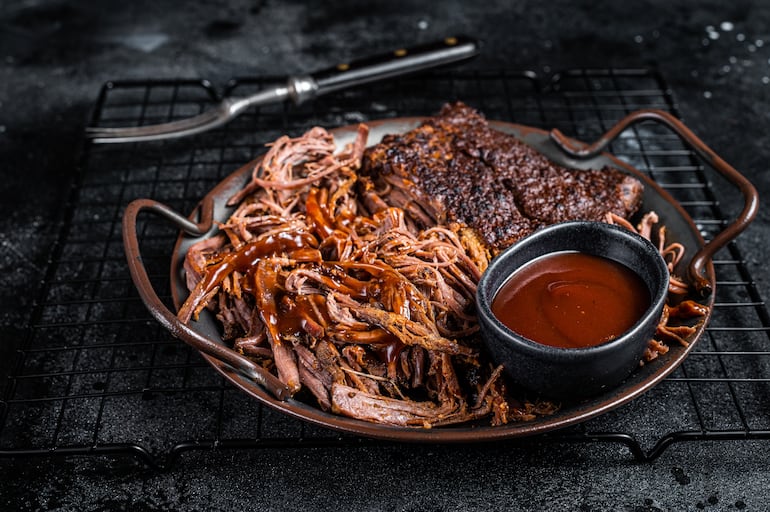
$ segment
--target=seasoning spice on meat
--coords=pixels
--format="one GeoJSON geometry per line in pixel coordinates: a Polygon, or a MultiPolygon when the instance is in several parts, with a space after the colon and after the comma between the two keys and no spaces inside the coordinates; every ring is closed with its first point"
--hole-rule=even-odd
{"type": "Polygon", "coordinates": [[[469,256],[454,228],[436,225],[419,230],[407,225],[405,210],[391,206],[372,213],[360,200],[357,180],[368,129],[361,125],[356,141],[336,155],[332,136],[318,127],[297,138],[282,137],[274,143],[248,185],[231,200],[237,207],[230,219],[220,226],[223,234],[191,247],[184,264],[191,293],[177,315],[187,323],[207,307],[213,309],[234,347],[272,370],[295,393],[312,393],[321,408],[363,419],[401,425],[434,426],[488,417],[494,425],[552,411],[551,405],[513,403],[507,399],[502,375],[481,355],[473,302],[476,287],[486,255],[469,256]]]}
{"type": "Polygon", "coordinates": [[[635,178],[612,168],[577,170],[557,165],[542,154],[511,135],[493,129],[481,114],[460,102],[446,105],[437,116],[431,118],[419,127],[403,134],[390,135],[365,152],[362,173],[370,177],[386,205],[402,207],[419,227],[435,224],[460,223],[471,228],[485,247],[494,252],[498,252],[541,227],[568,220],[604,220],[608,212],[627,219],[637,211],[641,203],[643,185],[635,178]]]}
{"type": "Polygon", "coordinates": [[[190,294],[177,315],[186,324],[208,307],[222,324],[225,338],[239,351],[275,373],[297,397],[316,401],[323,410],[379,423],[426,428],[486,418],[493,426],[554,413],[555,404],[512,399],[500,368],[489,360],[480,342],[474,302],[477,283],[494,253],[542,225],[569,219],[626,219],[639,207],[641,183],[615,170],[575,171],[559,167],[510,136],[493,131],[479,114],[460,103],[445,107],[440,115],[403,136],[389,136],[373,148],[365,149],[369,129],[361,124],[355,141],[338,152],[331,134],[317,127],[296,138],[285,136],[275,141],[255,169],[250,182],[229,201],[236,211],[220,228],[220,233],[189,248],[184,264],[190,294]]]}

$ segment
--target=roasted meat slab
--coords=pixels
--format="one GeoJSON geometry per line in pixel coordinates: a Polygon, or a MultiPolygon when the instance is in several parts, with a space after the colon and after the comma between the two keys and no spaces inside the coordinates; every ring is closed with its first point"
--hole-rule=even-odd
{"type": "MultiPolygon", "coordinates": [[[[554,413],[555,404],[510,396],[501,366],[490,360],[480,340],[474,302],[479,279],[495,252],[541,226],[568,219],[599,219],[637,229],[625,219],[638,208],[642,187],[638,181],[612,169],[578,171],[562,168],[512,137],[493,130],[481,115],[463,104],[453,104],[408,134],[387,136],[380,145],[365,151],[369,127],[360,124],[355,141],[339,149],[331,133],[317,126],[297,138],[279,137],[254,168],[251,181],[230,200],[235,209],[216,235],[192,245],[183,262],[190,294],[177,315],[184,324],[195,320],[205,308],[214,311],[234,349],[272,373],[300,400],[314,399],[322,410],[373,422],[425,428],[488,419],[492,426],[554,413]]],[[[667,339],[684,343],[679,326],[664,330],[673,310],[664,319],[645,357],[647,361],[668,350],[667,339]]],[[[657,244],[672,269],[684,252],[678,243],[665,244],[662,227],[657,244]]],[[[638,222],[639,233],[649,238],[658,217],[651,211],[638,222]]]]}
{"type": "Polygon", "coordinates": [[[615,169],[575,170],[559,166],[540,153],[514,137],[491,128],[483,116],[464,103],[446,104],[438,115],[429,119],[415,129],[403,134],[386,136],[382,141],[365,152],[361,172],[370,178],[379,197],[387,204],[404,208],[418,226],[453,223],[465,224],[472,229],[489,251],[495,253],[541,227],[566,220],[603,220],[609,212],[628,219],[640,206],[643,187],[638,180],[615,169]]]}

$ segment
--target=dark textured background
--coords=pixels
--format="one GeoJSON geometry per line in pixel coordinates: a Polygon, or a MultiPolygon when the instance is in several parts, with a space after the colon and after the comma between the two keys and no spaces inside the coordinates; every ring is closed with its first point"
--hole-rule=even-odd
{"type": "MultiPolygon", "coordinates": [[[[86,120],[102,83],[110,79],[207,78],[220,85],[233,77],[300,73],[359,56],[464,32],[484,39],[483,53],[466,67],[474,69],[530,69],[542,75],[573,67],[657,67],[671,87],[685,122],[725,159],[747,175],[766,198],[770,179],[766,170],[770,139],[770,7],[758,2],[686,2],[658,1],[616,2],[396,1],[315,3],[255,1],[164,1],[104,2],[100,1],[6,0],[0,7],[0,170],[0,378],[6,374],[29,305],[40,282],[66,187],[72,177],[86,120]]],[[[0,509],[102,510],[121,509],[151,510],[190,509],[485,510],[496,508],[606,510],[766,510],[770,499],[767,441],[677,444],[652,464],[633,463],[608,446],[549,446],[500,452],[493,447],[383,447],[338,451],[323,449],[191,453],[170,473],[160,475],[130,461],[87,458],[0,459],[0,509]]],[[[768,210],[761,209],[756,222],[738,239],[740,248],[763,297],[770,295],[768,210]]]]}

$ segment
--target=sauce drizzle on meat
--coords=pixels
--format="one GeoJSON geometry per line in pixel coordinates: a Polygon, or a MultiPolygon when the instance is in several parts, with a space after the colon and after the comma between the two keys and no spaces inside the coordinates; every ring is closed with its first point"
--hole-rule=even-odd
{"type": "MultiPolygon", "coordinates": [[[[480,342],[474,302],[477,283],[492,256],[501,245],[549,220],[534,216],[517,195],[514,216],[497,220],[497,225],[480,223],[454,212],[447,195],[421,188],[428,178],[413,180],[397,173],[377,174],[374,163],[382,145],[364,154],[369,129],[361,124],[355,141],[339,151],[330,133],[315,127],[298,138],[279,137],[253,171],[251,181],[228,201],[236,209],[217,234],[190,247],[183,264],[190,295],[177,314],[184,323],[195,320],[207,308],[222,324],[224,337],[237,350],[274,372],[299,399],[316,401],[322,409],[368,421],[403,426],[430,427],[484,419],[494,425],[551,414],[558,408],[552,403],[513,399],[508,393],[501,369],[488,359],[480,342]],[[527,221],[511,231],[499,231],[501,223],[515,224],[517,219],[527,221]]],[[[504,159],[490,147],[482,153],[469,146],[467,138],[462,144],[435,148],[427,157],[440,160],[456,176],[466,172],[465,164],[479,168],[504,159]]],[[[619,201],[607,220],[621,223],[638,206],[635,186],[628,195],[615,187],[626,183],[623,178],[616,180],[608,194],[619,201]]],[[[476,113],[468,121],[491,143],[520,147],[510,137],[488,133],[485,121],[476,113]]],[[[387,150],[392,167],[405,158],[413,160],[396,145],[387,150]]],[[[431,119],[416,134],[449,128],[431,119]]],[[[590,211],[603,209],[604,191],[594,190],[597,201],[590,211]]],[[[435,186],[451,188],[451,173],[434,182],[435,186]]],[[[671,259],[682,256],[676,247],[667,246],[671,259]]],[[[569,170],[568,180],[583,179],[569,170]]],[[[526,158],[541,157],[516,150],[526,158]]],[[[667,331],[667,336],[679,336],[679,331],[667,331]]],[[[497,217],[508,214],[503,210],[494,212],[497,217]]]]}
{"type": "Polygon", "coordinates": [[[487,262],[486,254],[468,255],[456,227],[434,225],[417,229],[409,223],[404,209],[390,206],[371,211],[362,199],[358,173],[368,130],[362,125],[356,141],[337,154],[331,136],[319,127],[297,138],[282,137],[274,143],[245,189],[234,197],[235,213],[221,226],[222,234],[191,247],[184,262],[191,294],[177,315],[186,322],[196,319],[206,307],[215,311],[235,349],[271,368],[294,393],[312,395],[323,409],[359,418],[400,425],[433,426],[462,422],[484,417],[497,424],[553,411],[551,404],[518,403],[508,399],[501,373],[482,354],[474,308],[475,287],[487,262]]]}

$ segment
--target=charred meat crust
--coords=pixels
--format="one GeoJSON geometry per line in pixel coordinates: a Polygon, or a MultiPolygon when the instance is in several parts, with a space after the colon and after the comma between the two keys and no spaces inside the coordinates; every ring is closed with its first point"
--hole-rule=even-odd
{"type": "Polygon", "coordinates": [[[638,180],[613,168],[578,170],[557,165],[542,154],[511,135],[494,130],[480,113],[462,103],[444,105],[440,113],[407,133],[387,136],[378,144],[365,151],[361,173],[369,176],[377,189],[388,191],[381,197],[390,205],[403,207],[418,225],[424,225],[426,217],[438,223],[460,223],[471,227],[494,254],[541,227],[566,220],[603,220],[608,212],[628,219],[640,206],[643,188],[638,180]],[[420,208],[418,214],[413,214],[416,204],[420,208]]]}

